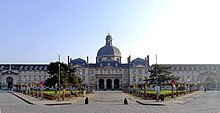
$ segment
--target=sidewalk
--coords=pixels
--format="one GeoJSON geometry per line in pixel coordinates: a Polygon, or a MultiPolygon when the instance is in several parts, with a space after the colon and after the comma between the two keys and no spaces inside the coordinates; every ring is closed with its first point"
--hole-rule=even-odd
{"type": "Polygon", "coordinates": [[[160,101],[152,100],[145,100],[139,97],[128,95],[130,94],[125,94],[125,93],[123,94],[127,96],[125,97],[129,97],[128,98],[133,100],[140,104],[145,105],[150,105],[161,106],[165,106],[167,104],[174,103],[181,104],[185,104],[192,100],[196,98],[200,95],[204,93],[204,91],[198,91],[188,94],[180,96],[174,98],[166,99],[165,97],[165,101],[162,101],[158,100],[160,101]]]}
{"type": "Polygon", "coordinates": [[[127,98],[132,100],[142,105],[146,105],[159,106],[165,106],[166,102],[167,101],[163,101],[149,100],[145,100],[140,97],[133,96],[125,93],[124,94],[127,98]]]}
{"type": "Polygon", "coordinates": [[[9,91],[10,93],[16,96],[29,104],[34,105],[52,105],[50,106],[55,105],[66,105],[74,103],[78,101],[80,99],[73,98],[75,99],[71,99],[67,101],[50,100],[45,100],[47,99],[41,100],[41,97],[37,98],[33,97],[20,93],[12,91],[9,91]]]}
{"type": "Polygon", "coordinates": [[[203,91],[197,91],[195,92],[181,96],[177,97],[174,99],[173,100],[171,99],[168,101],[173,101],[173,103],[181,104],[185,104],[192,100],[196,98],[205,92],[203,91]]]}

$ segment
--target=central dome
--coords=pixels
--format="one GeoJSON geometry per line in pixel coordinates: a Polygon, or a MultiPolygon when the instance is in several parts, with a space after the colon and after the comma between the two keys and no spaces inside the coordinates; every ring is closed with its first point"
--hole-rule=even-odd
{"type": "Polygon", "coordinates": [[[102,61],[115,60],[120,61],[121,57],[121,54],[118,48],[112,45],[112,37],[108,32],[108,35],[106,37],[106,45],[98,50],[97,56],[98,60],[98,61],[102,61]]]}
{"type": "Polygon", "coordinates": [[[97,54],[98,57],[103,56],[116,56],[120,57],[121,55],[121,54],[118,48],[117,48],[113,46],[105,46],[101,48],[100,48],[97,54]]]}

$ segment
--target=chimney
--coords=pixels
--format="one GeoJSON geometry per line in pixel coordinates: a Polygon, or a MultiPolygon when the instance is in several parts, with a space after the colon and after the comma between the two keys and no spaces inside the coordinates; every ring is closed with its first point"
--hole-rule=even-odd
{"type": "Polygon", "coordinates": [[[67,57],[67,62],[69,63],[67,63],[69,66],[70,62],[70,56],[67,57]]]}
{"type": "Polygon", "coordinates": [[[89,57],[87,55],[87,65],[89,62],[89,57]]]}
{"type": "Polygon", "coordinates": [[[147,60],[149,66],[149,55],[147,55],[147,60]]]}
{"type": "Polygon", "coordinates": [[[128,59],[126,60],[128,60],[128,64],[129,64],[131,60],[131,56],[129,55],[128,59]]]}
{"type": "MultiPolygon", "coordinates": [[[[70,63],[71,63],[72,59],[71,57],[70,59],[70,63]]],[[[71,65],[72,64],[70,64],[70,65],[71,65]]]]}

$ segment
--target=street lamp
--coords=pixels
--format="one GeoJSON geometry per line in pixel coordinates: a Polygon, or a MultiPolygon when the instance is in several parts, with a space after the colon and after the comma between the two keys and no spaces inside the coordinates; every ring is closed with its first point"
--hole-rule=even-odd
{"type": "Polygon", "coordinates": [[[187,82],[187,88],[188,94],[190,92],[189,88],[189,84],[190,80],[188,77],[187,82]]]}
{"type": "Polygon", "coordinates": [[[198,90],[200,90],[200,81],[196,82],[198,83],[198,90]]]}
{"type": "Polygon", "coordinates": [[[22,93],[24,93],[25,85],[25,79],[23,79],[23,88],[21,85],[22,89],[21,87],[22,90],[22,93]]]}
{"type": "Polygon", "coordinates": [[[58,85],[59,89],[58,96],[58,101],[62,101],[60,99],[60,61],[58,65],[59,67],[59,87],[58,85]]]}

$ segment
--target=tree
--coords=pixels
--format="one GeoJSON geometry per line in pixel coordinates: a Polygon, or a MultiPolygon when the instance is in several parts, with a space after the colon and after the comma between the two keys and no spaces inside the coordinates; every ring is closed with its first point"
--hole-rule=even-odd
{"type": "MultiPolygon", "coordinates": [[[[49,74],[53,75],[51,76],[53,77],[48,78],[45,83],[46,86],[55,86],[55,84],[59,82],[59,63],[60,65],[60,84],[75,84],[77,78],[79,79],[81,77],[79,77],[78,78],[75,74],[76,69],[71,66],[69,66],[66,64],[62,62],[51,62],[47,69],[49,74]]],[[[77,83],[81,83],[81,81],[79,80],[78,81],[77,83]]]]}
{"type": "Polygon", "coordinates": [[[161,83],[165,83],[170,81],[173,80],[179,80],[179,77],[177,76],[171,75],[173,74],[169,71],[171,68],[172,67],[159,65],[155,64],[157,65],[152,65],[150,69],[149,70],[149,71],[151,74],[148,80],[149,84],[155,84],[160,85],[161,83]]]}

